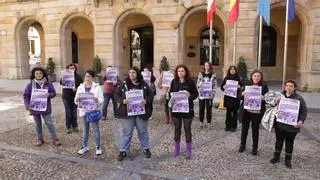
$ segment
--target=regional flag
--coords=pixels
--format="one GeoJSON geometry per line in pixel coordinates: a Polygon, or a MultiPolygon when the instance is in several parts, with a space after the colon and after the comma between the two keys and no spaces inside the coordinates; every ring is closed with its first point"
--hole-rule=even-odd
{"type": "Polygon", "coordinates": [[[208,0],[207,3],[207,25],[210,26],[210,23],[213,18],[214,14],[215,16],[216,10],[216,4],[215,0],[208,0]]]}
{"type": "Polygon", "coordinates": [[[229,19],[229,23],[233,26],[239,15],[239,10],[240,0],[230,0],[230,6],[229,19]]]}
{"type": "Polygon", "coordinates": [[[289,5],[286,7],[289,8],[288,15],[288,22],[291,23],[295,18],[295,1],[293,0],[289,0],[289,5]]]}
{"type": "Polygon", "coordinates": [[[270,25],[270,0],[259,0],[258,2],[257,11],[259,16],[262,16],[267,24],[270,25]]]}

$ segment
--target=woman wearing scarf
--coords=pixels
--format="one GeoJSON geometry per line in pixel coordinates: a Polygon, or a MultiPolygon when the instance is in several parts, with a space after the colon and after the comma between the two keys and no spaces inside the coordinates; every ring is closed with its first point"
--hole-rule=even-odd
{"type": "Polygon", "coordinates": [[[52,83],[48,81],[47,75],[44,69],[40,67],[36,67],[32,69],[30,78],[31,82],[25,87],[24,95],[23,93],[25,107],[30,113],[33,117],[35,122],[36,128],[37,140],[35,144],[36,146],[40,146],[44,144],[44,141],[42,127],[42,122],[41,117],[42,117],[50,133],[53,140],[53,145],[57,146],[61,145],[61,144],[57,136],[55,125],[51,115],[52,111],[51,106],[51,98],[54,98],[56,96],[56,92],[52,83]],[[42,105],[37,105],[36,101],[31,101],[32,93],[35,95],[38,89],[44,90],[48,92],[42,93],[39,95],[47,97],[46,106],[42,105]]]}
{"type": "Polygon", "coordinates": [[[228,68],[227,75],[224,79],[221,85],[221,90],[223,91],[227,90],[225,86],[227,81],[229,80],[236,81],[238,84],[236,97],[232,97],[230,96],[224,95],[224,106],[226,109],[226,118],[225,125],[226,123],[225,131],[228,131],[235,132],[237,127],[237,123],[238,111],[240,103],[239,92],[242,85],[242,83],[238,74],[236,66],[233,65],[228,68]]]}

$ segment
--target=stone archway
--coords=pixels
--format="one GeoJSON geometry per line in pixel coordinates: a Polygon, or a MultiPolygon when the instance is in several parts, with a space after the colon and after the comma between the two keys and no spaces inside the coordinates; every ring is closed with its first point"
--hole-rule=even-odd
{"type": "MultiPolygon", "coordinates": [[[[195,77],[202,68],[200,64],[200,35],[203,30],[207,28],[206,22],[207,10],[207,6],[202,5],[202,6],[195,7],[186,12],[184,16],[181,18],[179,28],[179,44],[178,48],[179,56],[179,64],[185,63],[192,71],[192,73],[195,77]],[[196,55],[193,57],[189,57],[190,52],[192,52],[196,55]]],[[[217,12],[214,17],[213,24],[213,28],[218,32],[219,36],[219,64],[214,67],[215,71],[217,74],[218,78],[223,78],[223,72],[229,65],[228,59],[229,55],[228,38],[229,27],[226,19],[222,12],[217,8],[217,12]]]]}
{"type": "MultiPolygon", "coordinates": [[[[297,0],[295,3],[295,20],[289,24],[288,30],[288,43],[287,66],[287,70],[286,75],[287,79],[296,79],[301,88],[303,86],[303,82],[307,82],[307,72],[310,68],[311,64],[308,51],[311,50],[307,48],[310,41],[310,31],[311,21],[308,14],[307,8],[305,8],[301,1],[297,0]]],[[[283,68],[284,46],[285,17],[286,9],[285,11],[286,4],[284,1],[274,0],[271,5],[271,26],[276,30],[277,34],[277,41],[276,62],[275,66],[262,66],[261,68],[265,75],[267,80],[273,80],[280,81],[282,80],[283,68]]],[[[258,42],[258,26],[256,26],[256,37],[256,42],[258,42]]]]}
{"type": "Polygon", "coordinates": [[[22,79],[29,78],[30,74],[30,70],[35,66],[44,66],[46,61],[45,58],[45,49],[44,30],[42,25],[39,21],[32,17],[24,17],[17,25],[15,31],[16,53],[17,76],[18,79],[22,79]],[[40,44],[41,54],[39,54],[40,62],[36,64],[31,60],[35,57],[32,56],[31,48],[32,50],[31,38],[28,36],[29,28],[32,27],[38,32],[40,40],[40,44]]]}
{"type": "Polygon", "coordinates": [[[141,54],[140,57],[141,57],[140,68],[147,67],[152,68],[154,64],[154,28],[153,23],[151,19],[143,10],[139,9],[131,9],[126,11],[120,15],[115,23],[114,30],[114,37],[113,41],[114,46],[113,57],[113,65],[119,68],[120,74],[121,75],[125,74],[130,67],[138,64],[133,62],[133,56],[136,51],[132,49],[133,44],[132,39],[134,34],[140,34],[135,36],[138,36],[141,42],[140,50],[141,54]],[[149,56],[149,60],[145,59],[149,56]],[[146,38],[150,40],[147,41],[146,38]]]}
{"type": "Polygon", "coordinates": [[[94,27],[91,21],[88,17],[81,15],[77,14],[73,14],[65,18],[61,26],[60,33],[61,40],[60,44],[61,48],[61,64],[63,68],[70,63],[75,63],[79,65],[78,71],[81,75],[86,70],[91,69],[93,61],[94,55],[94,27]]]}

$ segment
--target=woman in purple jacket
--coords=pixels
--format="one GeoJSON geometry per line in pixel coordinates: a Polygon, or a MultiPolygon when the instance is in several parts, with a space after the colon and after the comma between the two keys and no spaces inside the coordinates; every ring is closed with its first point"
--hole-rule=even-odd
{"type": "Polygon", "coordinates": [[[40,146],[45,143],[44,142],[43,138],[42,125],[41,117],[43,118],[46,125],[47,126],[53,140],[53,145],[57,146],[61,145],[61,144],[57,136],[55,125],[51,116],[51,98],[55,98],[56,94],[54,87],[52,83],[48,81],[47,75],[43,68],[39,67],[32,68],[30,80],[32,81],[26,86],[23,96],[24,98],[24,103],[26,108],[34,118],[37,136],[38,138],[35,145],[40,146]],[[33,93],[38,89],[47,89],[47,93],[45,95],[47,98],[47,104],[46,108],[41,105],[37,105],[35,101],[35,103],[31,103],[31,99],[32,93],[33,93]]]}

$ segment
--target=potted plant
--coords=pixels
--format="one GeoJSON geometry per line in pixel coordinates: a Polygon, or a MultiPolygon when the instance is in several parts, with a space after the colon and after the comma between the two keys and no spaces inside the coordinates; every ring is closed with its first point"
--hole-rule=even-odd
{"type": "Polygon", "coordinates": [[[55,64],[52,57],[49,57],[46,65],[45,68],[48,75],[48,79],[52,82],[55,82],[56,80],[56,74],[54,73],[55,71],[55,64]]]}
{"type": "Polygon", "coordinates": [[[239,61],[237,65],[238,72],[240,77],[241,81],[246,82],[248,80],[247,73],[247,66],[245,62],[245,60],[243,56],[242,55],[239,59],[239,61]]]}
{"type": "Polygon", "coordinates": [[[166,57],[164,55],[162,59],[162,61],[161,59],[159,70],[161,74],[163,70],[164,71],[168,71],[170,66],[169,67],[169,62],[168,62],[166,57]]]}
{"type": "Polygon", "coordinates": [[[94,58],[92,66],[92,70],[94,71],[96,77],[95,78],[95,82],[100,83],[98,84],[103,84],[103,81],[101,73],[102,67],[102,65],[100,57],[97,54],[94,58]]]}

